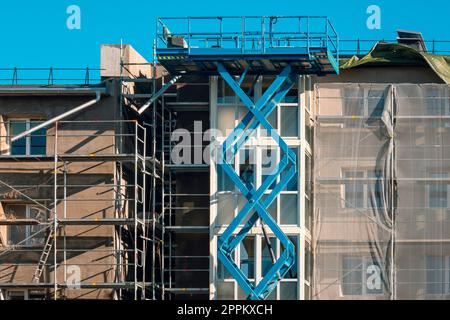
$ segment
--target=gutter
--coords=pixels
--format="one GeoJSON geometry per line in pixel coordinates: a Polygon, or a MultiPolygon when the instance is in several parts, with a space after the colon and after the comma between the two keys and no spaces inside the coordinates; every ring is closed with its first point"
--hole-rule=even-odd
{"type": "Polygon", "coordinates": [[[88,107],[93,105],[100,101],[101,97],[101,95],[100,91],[96,91],[96,98],[85,103],[79,106],[64,113],[44,122],[41,124],[34,127],[29,130],[22,133],[16,136],[11,139],[11,142],[14,142],[32,133],[48,126],[73,114],[77,113],[87,108],[88,107]]]}

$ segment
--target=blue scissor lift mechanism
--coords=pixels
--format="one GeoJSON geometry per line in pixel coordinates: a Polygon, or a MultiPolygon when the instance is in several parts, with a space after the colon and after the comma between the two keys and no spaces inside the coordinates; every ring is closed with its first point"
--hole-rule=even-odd
{"type": "Polygon", "coordinates": [[[219,75],[232,89],[248,109],[247,114],[225,141],[222,147],[218,163],[248,201],[218,240],[218,258],[252,301],[266,299],[295,263],[296,255],[294,245],[269,214],[267,209],[297,172],[297,158],[295,154],[273,128],[267,119],[270,114],[282,100],[295,83],[298,75],[322,75],[339,73],[339,54],[337,34],[327,17],[295,16],[273,16],[269,17],[211,17],[157,18],[157,37],[156,54],[158,62],[176,79],[184,75],[219,75]],[[282,155],[277,166],[258,188],[241,178],[232,165],[233,159],[259,125],[263,127],[279,145],[282,155]],[[259,219],[262,225],[267,226],[279,240],[283,249],[277,261],[274,256],[271,245],[264,228],[263,233],[272,257],[273,265],[259,283],[253,285],[233,259],[233,252],[259,219]],[[270,75],[275,76],[274,81],[255,103],[240,86],[247,75],[259,76],[270,75]],[[279,176],[280,180],[267,197],[262,197],[279,176]]]}

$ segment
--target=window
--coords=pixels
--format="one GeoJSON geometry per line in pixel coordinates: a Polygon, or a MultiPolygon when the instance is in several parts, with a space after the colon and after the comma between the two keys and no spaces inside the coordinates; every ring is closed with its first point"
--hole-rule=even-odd
{"type": "Polygon", "coordinates": [[[231,104],[235,103],[236,99],[235,95],[233,91],[229,85],[221,78],[218,78],[218,86],[217,90],[218,94],[218,100],[217,102],[221,104],[227,104],[231,103],[231,104]]]}
{"type": "MultiPolygon", "coordinates": [[[[280,102],[280,104],[298,104],[298,100],[299,96],[298,91],[298,86],[297,81],[295,81],[291,88],[286,94],[280,102]]],[[[262,92],[264,93],[270,86],[276,78],[272,76],[264,76],[262,80],[262,92]]]]}
{"type": "Polygon", "coordinates": [[[365,117],[365,119],[355,118],[348,119],[345,123],[347,127],[358,127],[378,125],[385,105],[385,101],[388,88],[379,89],[369,88],[359,90],[349,89],[343,89],[344,107],[344,116],[354,116],[365,117]]]}
{"type": "Polygon", "coordinates": [[[357,179],[364,179],[364,171],[344,171],[345,185],[345,208],[364,208],[364,186],[363,181],[357,179]]]}
{"type": "Polygon", "coordinates": [[[344,186],[345,190],[344,195],[344,208],[357,208],[361,209],[372,208],[380,208],[384,207],[383,199],[382,180],[381,173],[377,170],[348,170],[343,172],[343,176],[345,180],[344,186]]]}
{"type": "Polygon", "coordinates": [[[311,158],[307,153],[305,156],[305,225],[308,230],[311,230],[312,226],[312,218],[313,214],[312,210],[313,208],[311,203],[312,199],[312,163],[311,158]]]}
{"type": "Polygon", "coordinates": [[[222,164],[218,164],[217,167],[218,192],[227,191],[232,191],[234,190],[234,186],[233,182],[225,171],[222,164]]]}
{"type": "Polygon", "coordinates": [[[298,104],[298,95],[297,84],[293,84],[295,85],[293,86],[282,100],[281,103],[292,104],[298,104]]]}
{"type": "Polygon", "coordinates": [[[217,211],[217,219],[216,224],[221,225],[227,225],[231,223],[234,217],[234,213],[236,206],[236,198],[234,194],[230,192],[222,192],[217,195],[218,202],[217,211]]]}
{"type": "Polygon", "coordinates": [[[242,149],[238,152],[240,152],[240,164],[239,168],[240,176],[241,180],[248,186],[253,185],[254,187],[255,183],[255,164],[256,162],[255,153],[253,149],[242,149]]]}
{"type": "Polygon", "coordinates": [[[27,300],[25,299],[26,295],[26,291],[8,291],[7,294],[7,300],[27,300]]]}
{"type": "MultiPolygon", "coordinates": [[[[36,234],[38,232],[42,230],[43,226],[41,225],[13,225],[8,227],[8,243],[11,245],[42,245],[44,242],[44,236],[43,232],[36,234]],[[32,237],[32,235],[36,235],[32,237]]],[[[45,220],[45,212],[41,209],[33,205],[23,204],[7,204],[5,207],[5,213],[9,219],[35,219],[41,221],[45,220]]]]}
{"type": "Polygon", "coordinates": [[[343,295],[383,295],[384,289],[383,290],[382,270],[380,264],[368,257],[352,256],[343,256],[342,262],[341,291],[343,295]]]}
{"type": "MultiPolygon", "coordinates": [[[[283,190],[292,191],[298,191],[298,180],[299,174],[298,165],[300,161],[299,150],[299,149],[295,147],[291,147],[293,148],[289,148],[295,153],[297,160],[297,168],[296,172],[292,178],[289,181],[286,186],[283,190]]],[[[283,177],[287,171],[286,169],[281,175],[283,177]]],[[[281,155],[284,156],[284,153],[281,155]]]]}
{"type": "Polygon", "coordinates": [[[241,267],[240,268],[247,278],[251,279],[255,279],[255,237],[247,237],[243,239],[240,245],[240,263],[241,267]]]}
{"type": "Polygon", "coordinates": [[[446,178],[448,173],[431,173],[430,177],[435,179],[435,181],[430,182],[428,186],[428,194],[429,208],[448,208],[447,191],[448,186],[446,182],[438,179],[442,178],[446,178]]]}
{"type": "Polygon", "coordinates": [[[231,275],[220,260],[218,258],[218,279],[222,280],[227,279],[232,279],[232,277],[231,275]]]}
{"type": "Polygon", "coordinates": [[[440,87],[426,87],[424,101],[426,108],[426,115],[431,116],[440,116],[449,114],[449,101],[448,96],[444,89],[440,87]]]}
{"type": "Polygon", "coordinates": [[[426,290],[427,294],[444,294],[444,285],[445,273],[444,275],[445,258],[442,256],[426,256],[426,290]]]}
{"type": "MultiPolygon", "coordinates": [[[[275,130],[278,128],[277,119],[278,121],[277,108],[274,108],[271,113],[267,116],[267,120],[270,124],[275,130]]],[[[267,132],[266,135],[270,136],[270,132],[267,132]]]]}
{"type": "Polygon", "coordinates": [[[305,281],[310,285],[312,281],[313,267],[313,262],[312,247],[310,243],[306,243],[305,254],[305,281]]]}
{"type": "MultiPolygon", "coordinates": [[[[268,212],[274,220],[275,222],[279,221],[277,219],[277,199],[276,197],[267,209],[268,212]]],[[[266,194],[264,194],[262,199],[264,200],[266,199],[268,195],[266,194]]]]}
{"type": "Polygon", "coordinates": [[[280,223],[283,225],[298,225],[299,221],[299,213],[297,200],[298,198],[297,194],[280,194],[280,223]]]}
{"type": "Polygon", "coordinates": [[[218,125],[217,127],[223,135],[229,135],[235,127],[235,113],[234,106],[222,105],[223,106],[218,106],[217,115],[218,113],[217,120],[218,125]]]}
{"type": "Polygon", "coordinates": [[[432,255],[428,255],[426,258],[426,294],[450,294],[450,256],[432,255]]]}
{"type": "Polygon", "coordinates": [[[280,300],[296,300],[298,299],[297,290],[297,282],[283,282],[283,280],[280,284],[280,300]]]}
{"type": "Polygon", "coordinates": [[[44,292],[40,290],[8,290],[5,295],[7,300],[45,300],[45,292],[44,292]]]}
{"type": "MultiPolygon", "coordinates": [[[[218,82],[217,89],[218,97],[217,102],[220,104],[233,104],[237,102],[242,103],[235,93],[225,80],[218,78],[218,82]]],[[[248,77],[242,82],[241,87],[246,94],[247,94],[249,98],[253,100],[254,94],[255,94],[253,86],[256,84],[257,79],[253,77],[252,78],[248,77]]],[[[234,80],[239,80],[236,76],[234,80]]]]}
{"type": "MultiPolygon", "coordinates": [[[[265,183],[264,182],[271,174],[275,169],[279,163],[278,158],[278,149],[274,148],[271,148],[267,149],[262,149],[261,154],[261,173],[262,179],[261,184],[265,183]]],[[[269,187],[269,190],[275,188],[276,183],[276,179],[269,187]]]]}
{"type": "Polygon", "coordinates": [[[379,90],[365,89],[367,90],[365,94],[366,96],[367,105],[365,109],[367,110],[366,115],[371,118],[380,118],[384,109],[385,101],[385,90],[379,90]]]}
{"type": "Polygon", "coordinates": [[[310,231],[312,230],[313,220],[313,207],[309,198],[305,197],[305,225],[306,229],[310,231]]]}
{"type": "Polygon", "coordinates": [[[217,219],[216,223],[219,225],[225,225],[231,223],[234,216],[234,213],[236,206],[235,194],[233,193],[234,185],[232,181],[224,170],[222,165],[219,164],[216,166],[217,170],[217,179],[218,189],[217,198],[218,204],[217,215],[217,219]]]}
{"type": "MultiPolygon", "coordinates": [[[[295,263],[293,264],[291,268],[288,272],[285,277],[285,279],[296,279],[298,276],[298,259],[295,259],[295,263]]],[[[297,236],[288,236],[289,240],[293,243],[294,247],[294,253],[297,258],[298,256],[298,252],[297,247],[298,249],[298,244],[299,240],[297,236]]]]}
{"type": "Polygon", "coordinates": [[[218,282],[217,289],[217,296],[218,300],[234,300],[234,283],[232,282],[218,282]]]}
{"type": "MultiPolygon", "coordinates": [[[[264,237],[262,237],[262,256],[261,260],[262,268],[261,267],[262,273],[263,278],[274,264],[272,260],[272,256],[270,251],[269,246],[264,237]]],[[[272,250],[275,260],[277,260],[277,242],[276,238],[272,237],[269,238],[269,239],[272,250]]]]}
{"type": "Polygon", "coordinates": [[[311,147],[312,144],[314,129],[313,123],[308,112],[305,112],[305,139],[311,147]]]}
{"type": "Polygon", "coordinates": [[[299,131],[298,110],[298,106],[280,106],[280,115],[281,125],[280,123],[281,130],[280,135],[284,137],[299,137],[299,131]]]}
{"type": "Polygon", "coordinates": [[[28,300],[45,300],[46,297],[45,292],[38,290],[29,290],[28,293],[28,300]]]}
{"type": "MultiPolygon", "coordinates": [[[[10,142],[10,155],[46,155],[46,128],[42,128],[27,136],[14,142],[10,142]]],[[[14,120],[14,119],[9,121],[9,134],[10,138],[11,138],[32,128],[42,123],[42,121],[33,119],[22,119],[14,120]]]]}

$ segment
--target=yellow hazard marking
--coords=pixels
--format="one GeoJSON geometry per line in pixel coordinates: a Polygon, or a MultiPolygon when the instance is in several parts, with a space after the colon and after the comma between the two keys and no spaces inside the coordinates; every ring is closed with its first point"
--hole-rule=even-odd
{"type": "Polygon", "coordinates": [[[158,56],[158,60],[175,60],[184,59],[187,57],[185,56],[178,56],[180,55],[175,56],[171,55],[172,56],[168,56],[164,55],[166,56],[158,56]]]}

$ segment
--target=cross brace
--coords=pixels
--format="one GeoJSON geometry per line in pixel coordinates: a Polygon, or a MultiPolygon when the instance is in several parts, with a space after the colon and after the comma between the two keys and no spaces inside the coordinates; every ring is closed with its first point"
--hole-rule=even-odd
{"type": "Polygon", "coordinates": [[[218,257],[225,267],[235,279],[251,300],[262,300],[267,298],[276,287],[278,283],[288,272],[295,262],[295,249],[293,244],[269,214],[267,209],[297,172],[297,158],[295,154],[273,128],[268,121],[267,118],[294,85],[296,78],[293,73],[290,64],[286,66],[255,104],[242,89],[240,85],[245,74],[237,81],[233,78],[223,65],[218,63],[218,71],[221,76],[238,96],[249,110],[243,119],[225,141],[222,147],[222,151],[219,155],[218,163],[248,201],[218,240],[218,257]],[[282,251],[279,258],[275,262],[260,282],[252,284],[233,259],[233,252],[258,220],[264,225],[271,229],[276,238],[280,240],[282,251]],[[232,166],[232,160],[254,132],[261,125],[278,144],[282,152],[281,160],[276,167],[262,183],[257,189],[252,183],[247,183],[241,179],[232,166]],[[268,196],[263,199],[265,193],[280,175],[280,181],[270,192],[268,196]],[[243,224],[243,228],[236,234],[235,233],[238,227],[243,224]]]}

